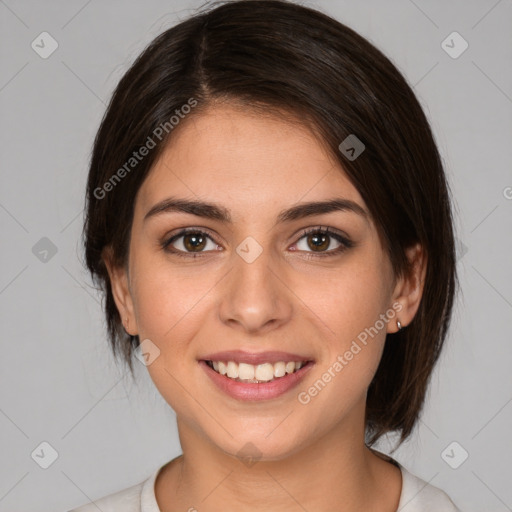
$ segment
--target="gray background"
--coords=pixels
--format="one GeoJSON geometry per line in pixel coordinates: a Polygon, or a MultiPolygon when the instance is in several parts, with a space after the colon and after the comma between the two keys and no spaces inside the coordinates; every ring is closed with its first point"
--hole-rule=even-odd
{"type": "MultiPolygon", "coordinates": [[[[81,264],[80,241],[84,189],[91,143],[113,88],[132,61],[154,37],[198,8],[203,1],[27,1],[0,0],[1,34],[0,108],[1,160],[0,219],[2,237],[0,295],[2,353],[0,360],[0,512],[64,510],[142,481],[159,466],[180,453],[174,414],[153,386],[145,367],[138,363],[136,385],[117,367],[107,347],[100,302],[81,264]],[[49,32],[60,46],[45,60],[30,47],[43,30],[49,32]],[[45,440],[59,456],[46,470],[39,466],[51,451],[43,447],[44,456],[36,456],[45,440]],[[49,238],[58,252],[41,253],[48,243],[49,238]]],[[[385,52],[408,78],[431,120],[454,195],[459,254],[458,265],[463,291],[457,300],[451,333],[433,378],[425,411],[412,438],[393,455],[413,473],[447,491],[463,511],[512,511],[512,441],[511,330],[512,308],[512,170],[512,0],[452,1],[314,1],[308,2],[360,32],[385,52]],[[447,54],[440,43],[455,30],[470,44],[457,59],[447,54]],[[470,455],[456,470],[449,466],[441,454],[453,441],[457,442],[450,460],[461,462],[465,449],[470,455]]],[[[460,40],[449,44],[460,50],[460,40]]]]}

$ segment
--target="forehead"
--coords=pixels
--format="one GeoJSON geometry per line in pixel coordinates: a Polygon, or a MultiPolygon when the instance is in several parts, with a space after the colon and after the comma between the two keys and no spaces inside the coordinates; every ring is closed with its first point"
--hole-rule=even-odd
{"type": "Polygon", "coordinates": [[[352,185],[338,161],[334,159],[306,125],[298,120],[276,114],[264,115],[234,107],[224,106],[214,108],[185,120],[175,133],[153,167],[138,193],[137,208],[145,212],[154,204],[171,195],[213,201],[227,206],[232,210],[235,222],[239,211],[241,221],[248,214],[263,213],[274,207],[279,209],[292,203],[315,201],[335,197],[342,197],[356,202],[364,207],[364,203],[357,189],[352,185]]]}

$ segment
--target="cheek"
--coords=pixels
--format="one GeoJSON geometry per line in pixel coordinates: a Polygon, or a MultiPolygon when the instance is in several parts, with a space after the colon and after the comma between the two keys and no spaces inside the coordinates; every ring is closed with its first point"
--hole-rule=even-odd
{"type": "MultiPolygon", "coordinates": [[[[323,418],[324,425],[332,425],[348,415],[354,408],[364,406],[367,390],[374,377],[381,359],[386,334],[385,329],[379,330],[373,330],[372,326],[360,329],[353,325],[352,332],[358,333],[353,336],[344,333],[335,337],[331,337],[326,356],[321,362],[316,370],[314,378],[298,391],[297,400],[301,407],[316,417],[323,418]]],[[[344,328],[340,324],[340,330],[344,328]]]]}
{"type": "Polygon", "coordinates": [[[200,325],[199,317],[209,298],[204,296],[215,285],[215,277],[209,272],[200,272],[170,264],[161,258],[157,258],[149,256],[144,261],[141,257],[134,266],[134,271],[137,278],[134,282],[132,289],[135,300],[137,323],[140,335],[155,340],[155,344],[161,344],[165,350],[173,340],[186,338],[184,331],[200,325]]]}
{"type": "Polygon", "coordinates": [[[201,411],[194,412],[194,406],[187,391],[191,391],[190,381],[194,378],[192,365],[185,365],[183,361],[191,361],[190,349],[203,323],[205,309],[208,305],[208,297],[204,295],[213,286],[213,281],[206,276],[196,279],[179,269],[173,269],[168,263],[165,267],[160,263],[148,262],[144,267],[144,273],[139,273],[139,279],[133,291],[136,298],[137,324],[141,341],[148,338],[156,347],[157,357],[146,367],[155,386],[164,399],[182,419],[193,418],[201,411]]]}
{"type": "Polygon", "coordinates": [[[147,338],[152,342],[148,345],[159,355],[146,367],[151,378],[162,396],[172,408],[184,418],[191,417],[191,398],[183,389],[190,389],[190,384],[196,377],[199,370],[193,363],[194,340],[199,338],[199,331],[203,328],[207,314],[213,307],[211,301],[214,294],[208,294],[218,280],[218,276],[214,275],[205,268],[204,272],[193,269],[188,270],[185,266],[173,268],[169,263],[150,256],[144,262],[140,256],[134,270],[140,269],[133,287],[133,295],[136,299],[137,325],[141,342],[147,338]]]}
{"type": "Polygon", "coordinates": [[[316,323],[322,334],[323,350],[321,363],[318,369],[319,378],[310,389],[302,389],[305,393],[302,403],[316,402],[320,407],[323,403],[327,409],[334,404],[333,417],[340,414],[342,410],[361,399],[372,380],[381,359],[387,332],[386,314],[389,309],[388,283],[385,265],[369,255],[349,262],[335,274],[316,280],[316,286],[312,288],[309,280],[303,284],[302,290],[298,294],[305,298],[305,302],[315,314],[310,316],[316,323]]]}
{"type": "Polygon", "coordinates": [[[367,328],[371,328],[389,306],[388,286],[384,269],[374,260],[358,257],[335,272],[323,273],[317,273],[313,282],[310,276],[304,277],[294,288],[305,304],[314,314],[317,318],[317,322],[322,328],[322,332],[326,334],[336,350],[340,350],[367,328]]]}

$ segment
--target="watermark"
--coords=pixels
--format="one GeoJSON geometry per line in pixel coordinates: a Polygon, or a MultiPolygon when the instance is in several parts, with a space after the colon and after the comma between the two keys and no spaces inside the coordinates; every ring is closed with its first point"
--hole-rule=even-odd
{"type": "Polygon", "coordinates": [[[467,49],[469,45],[462,35],[456,31],[453,31],[442,41],[441,46],[444,51],[453,59],[459,58],[467,49]]]}
{"type": "Polygon", "coordinates": [[[260,256],[263,251],[263,247],[252,237],[250,236],[245,239],[237,246],[236,250],[237,254],[249,264],[253,262],[260,256]]]}
{"type": "Polygon", "coordinates": [[[52,35],[45,31],[43,31],[32,41],[31,46],[34,51],[43,59],[47,59],[57,50],[59,45],[57,41],[52,37],[52,35]]]}
{"type": "Polygon", "coordinates": [[[50,239],[46,237],[42,237],[32,248],[32,252],[42,263],[46,263],[52,259],[54,255],[58,252],[58,248],[50,239]]]}
{"type": "Polygon", "coordinates": [[[95,189],[93,195],[100,200],[104,198],[108,192],[112,191],[118,183],[142,161],[157,144],[154,139],[161,141],[164,137],[164,133],[167,135],[179,124],[180,120],[184,119],[186,115],[190,113],[193,107],[197,106],[198,102],[195,98],[189,98],[188,102],[175,111],[176,115],[172,115],[169,120],[162,123],[153,130],[152,134],[148,136],[145,143],[140,147],[138,151],[133,151],[132,155],[102,186],[95,189]]]}
{"type": "Polygon", "coordinates": [[[160,350],[158,346],[148,338],[145,339],[135,348],[134,353],[137,358],[140,362],[146,366],[151,365],[160,355],[160,350]]]}
{"type": "Polygon", "coordinates": [[[47,469],[58,459],[59,455],[57,451],[51,444],[46,441],[42,441],[31,453],[31,458],[43,469],[47,469]]]}
{"type": "Polygon", "coordinates": [[[357,338],[352,341],[350,348],[341,355],[338,355],[336,359],[315,383],[305,391],[300,392],[297,396],[298,402],[305,406],[324,389],[328,383],[332,381],[355,356],[361,352],[362,348],[367,345],[369,336],[373,339],[381,330],[385,328],[386,324],[396,316],[396,312],[400,312],[404,306],[399,302],[395,302],[385,313],[381,314],[372,327],[366,328],[358,334],[357,338]]]}
{"type": "Polygon", "coordinates": [[[244,465],[250,468],[259,461],[262,457],[262,453],[257,446],[255,446],[252,442],[248,442],[237,452],[236,456],[244,465]]]}
{"type": "Polygon", "coordinates": [[[512,198],[512,186],[508,186],[504,188],[503,193],[504,197],[509,200],[511,200],[512,198]]]}
{"type": "Polygon", "coordinates": [[[453,469],[457,469],[466,461],[469,456],[469,454],[462,445],[456,441],[452,441],[441,453],[441,458],[453,469]]]}
{"type": "Polygon", "coordinates": [[[339,144],[338,148],[340,151],[348,160],[353,161],[365,150],[365,146],[363,142],[354,134],[350,134],[339,144]]]}

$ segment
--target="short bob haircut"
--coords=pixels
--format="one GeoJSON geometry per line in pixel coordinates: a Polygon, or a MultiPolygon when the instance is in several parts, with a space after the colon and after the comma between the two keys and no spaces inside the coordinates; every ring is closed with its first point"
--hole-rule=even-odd
{"type": "Polygon", "coordinates": [[[87,185],[83,239],[87,269],[106,300],[104,307],[109,339],[115,358],[120,352],[133,376],[132,355],[141,340],[126,333],[119,317],[103,257],[107,247],[115,265],[126,266],[136,194],[174,131],[212,105],[235,104],[263,115],[292,115],[296,122],[308,126],[330,154],[338,161],[367,205],[397,277],[410,271],[405,249],[419,242],[427,253],[427,267],[422,299],[413,321],[400,331],[389,335],[379,367],[367,393],[365,437],[370,446],[387,432],[400,432],[399,445],[409,436],[422,410],[431,374],[440,354],[449,327],[455,292],[458,285],[453,223],[449,187],[429,123],[410,86],[389,59],[358,33],[315,9],[280,0],[240,0],[212,4],[159,35],[142,52],[121,79],[109,103],[93,145],[87,185]],[[366,147],[356,159],[349,159],[340,149],[340,143],[353,133],[366,147]],[[134,159],[134,151],[146,156],[134,159]]]}

